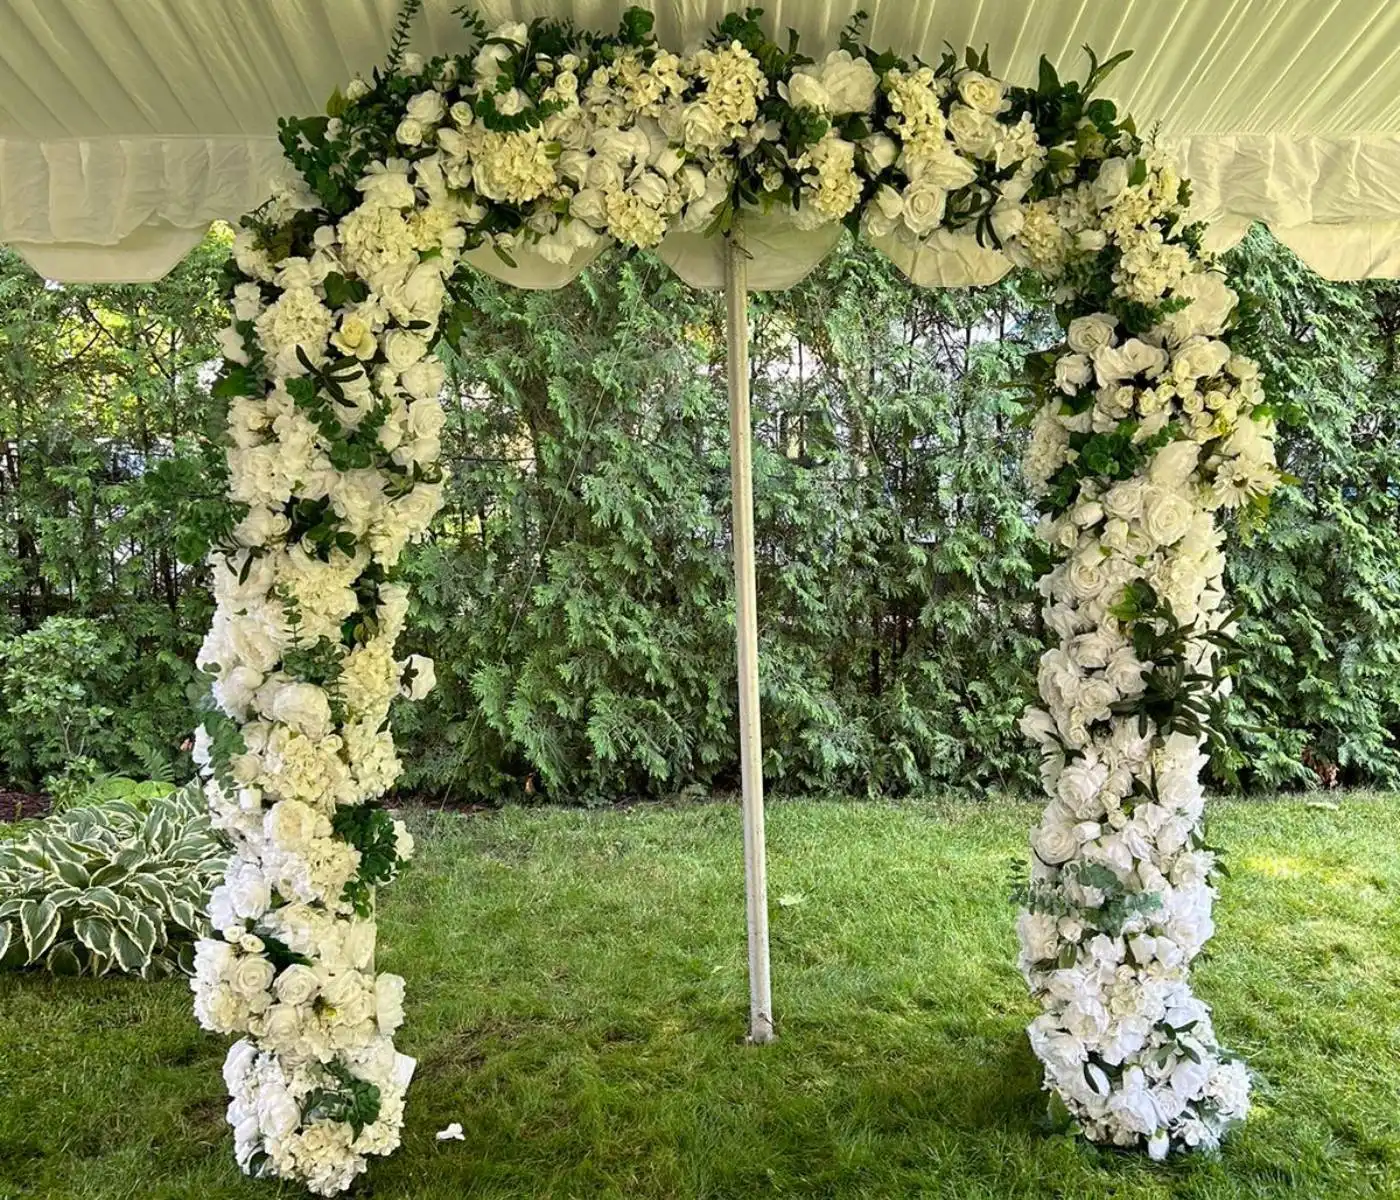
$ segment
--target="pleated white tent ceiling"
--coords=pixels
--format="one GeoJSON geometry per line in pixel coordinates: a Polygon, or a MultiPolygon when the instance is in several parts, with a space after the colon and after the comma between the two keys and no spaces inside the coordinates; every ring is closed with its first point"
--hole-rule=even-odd
{"type": "MultiPolygon", "coordinates": [[[[334,87],[382,60],[399,0],[0,0],[0,235],[46,276],[62,280],[150,280],[170,269],[215,219],[235,220],[266,197],[270,180],[286,170],[275,134],[279,115],[316,113],[334,87]]],[[[1400,4],[1390,0],[771,0],[765,5],[771,28],[795,27],[813,53],[827,50],[858,6],[872,13],[870,42],[937,61],[945,44],[989,46],[994,67],[1010,80],[1032,82],[1042,52],[1071,76],[1083,69],[1086,42],[1102,56],[1130,47],[1138,53],[1115,74],[1108,91],[1146,130],[1157,125],[1195,183],[1196,215],[1212,222],[1214,245],[1228,245],[1259,219],[1321,274],[1336,278],[1400,275],[1400,4]]],[[[479,7],[488,20],[566,13],[587,27],[612,28],[628,0],[483,0],[479,7]]],[[[651,0],[662,41],[685,49],[740,0],[651,0]]],[[[427,0],[415,43],[425,53],[457,48],[463,38],[452,0],[427,0]]],[[[946,283],[995,277],[999,268],[975,257],[930,267],[946,283]]],[[[681,247],[672,256],[689,279],[719,283],[719,259],[698,263],[681,247]]],[[[765,282],[761,253],[751,275],[754,287],[782,283],[781,272],[765,282]]]]}

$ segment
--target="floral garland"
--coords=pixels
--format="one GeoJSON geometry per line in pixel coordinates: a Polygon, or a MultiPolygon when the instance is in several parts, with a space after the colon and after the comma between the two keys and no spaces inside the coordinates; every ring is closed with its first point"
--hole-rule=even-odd
{"type": "Polygon", "coordinates": [[[1042,709],[1024,723],[1045,750],[1044,779],[1053,799],[1037,833],[1021,963],[1045,1011],[1029,1029],[1047,1080],[1091,1138],[1131,1146],[1209,1146],[1248,1109],[1248,1073],[1220,1053],[1187,967],[1210,933],[1212,853],[1200,843],[1200,773],[1212,700],[1224,681],[1220,538],[1212,513],[1263,498],[1278,480],[1256,367],[1229,350],[1225,334],[1236,302],[1182,218],[1188,188],[1095,90],[1118,59],[1092,64],[1086,83],[1062,83],[1046,63],[1037,88],[1009,88],[991,76],[985,54],[928,66],[860,45],[858,19],[820,63],[763,34],[756,10],[726,18],[700,49],[684,58],[656,46],[650,13],[633,8],[612,37],[545,20],[488,29],[466,14],[473,52],[426,61],[403,51],[417,2],[402,11],[388,67],[334,95],[326,116],[282,122],[282,144],[306,184],[246,219],[229,267],[233,314],[218,391],[229,401],[230,528],[214,559],[217,612],[201,656],[213,693],[197,747],[211,809],[234,854],[210,908],[220,937],[200,944],[193,987],[201,1023],[240,1036],[225,1065],[239,1166],[333,1195],[397,1145],[411,1061],[394,1050],[404,981],[374,972],[373,894],[412,852],[411,837],[378,804],[400,771],[387,721],[395,696],[422,697],[434,683],[431,661],[393,657],[410,599],[393,572],[405,544],[424,535],[443,500],[437,339],[455,337],[454,283],[474,250],[574,264],[609,242],[651,248],[672,230],[727,234],[742,214],[781,207],[806,230],[839,222],[889,248],[916,249],[936,233],[992,246],[1049,281],[1067,329],[1067,347],[1033,362],[1038,411],[1026,470],[1043,495],[1045,539],[1064,559],[1043,579],[1047,623],[1059,643],[1041,662],[1042,709]]]}

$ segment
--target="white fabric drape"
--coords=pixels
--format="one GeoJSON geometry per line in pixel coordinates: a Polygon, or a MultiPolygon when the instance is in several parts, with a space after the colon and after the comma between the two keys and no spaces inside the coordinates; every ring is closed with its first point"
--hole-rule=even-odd
{"type": "MultiPolygon", "coordinates": [[[[215,219],[234,220],[265,199],[273,179],[286,171],[275,134],[278,116],[319,112],[332,89],[383,60],[398,0],[218,0],[0,0],[0,240],[15,245],[44,275],[65,280],[150,280],[169,270],[215,219]]],[[[1322,274],[1335,278],[1400,275],[1400,7],[1391,0],[1335,0],[1327,5],[1278,0],[1163,3],[1159,0],[860,0],[768,0],[766,18],[774,29],[795,27],[814,54],[832,48],[855,7],[872,11],[870,41],[938,61],[944,44],[989,46],[993,63],[1008,79],[1033,83],[1041,52],[1069,75],[1083,75],[1086,42],[1102,54],[1137,49],[1104,90],[1177,149],[1196,190],[1193,215],[1213,222],[1212,245],[1228,246],[1258,219],[1322,274]]],[[[481,0],[488,20],[565,12],[584,27],[612,27],[629,0],[481,0]]],[[[737,3],[730,0],[650,0],[663,42],[684,49],[737,3]]],[[[983,283],[1001,268],[996,257],[958,241],[947,255],[924,253],[913,271],[927,282],[983,283]]],[[[414,44],[427,53],[461,47],[464,40],[450,0],[426,0],[414,44]]],[[[720,249],[693,239],[675,239],[664,256],[690,282],[719,286],[720,249]]],[[[756,287],[780,287],[795,281],[787,244],[768,252],[756,244],[751,269],[756,287]]]]}

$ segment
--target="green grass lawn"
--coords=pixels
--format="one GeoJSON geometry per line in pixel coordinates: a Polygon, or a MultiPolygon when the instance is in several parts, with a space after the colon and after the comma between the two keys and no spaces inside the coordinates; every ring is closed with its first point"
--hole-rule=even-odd
{"type": "MultiPolygon", "coordinates": [[[[1348,795],[1335,812],[1296,803],[1216,803],[1210,836],[1230,854],[1212,955],[1195,974],[1227,1044],[1246,1055],[1260,1076],[1254,1117],[1218,1157],[1155,1166],[1041,1131],[1044,1097],[1022,1028],[1035,1011],[1015,970],[1011,877],[1034,807],[776,803],[769,818],[775,1000],[781,1041],[748,1048],[740,825],[737,807],[722,805],[593,813],[513,810],[485,817],[419,817],[420,857],[382,900],[380,966],[409,978],[408,1017],[399,1045],[420,1060],[401,1152],[374,1165],[360,1195],[387,1197],[1063,1197],[1380,1197],[1400,1195],[1400,804],[1393,798],[1348,795]],[[437,1143],[433,1132],[457,1120],[468,1141],[437,1143]]],[[[226,1043],[194,1025],[185,982],[69,981],[0,976],[0,1197],[188,1198],[296,1195],[236,1174],[219,1071],[226,1043]]]]}

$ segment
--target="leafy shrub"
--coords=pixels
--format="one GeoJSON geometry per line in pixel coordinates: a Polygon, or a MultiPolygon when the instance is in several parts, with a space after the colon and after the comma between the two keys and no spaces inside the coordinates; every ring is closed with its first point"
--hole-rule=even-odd
{"type": "Polygon", "coordinates": [[[155,799],[141,800],[154,786],[133,784],[137,799],[117,799],[51,816],[14,842],[0,843],[0,966],[43,966],[57,975],[100,974],[116,971],[146,976],[191,966],[193,938],[207,931],[206,901],[221,868],[223,851],[210,828],[201,790],[195,783],[155,799]]]}

